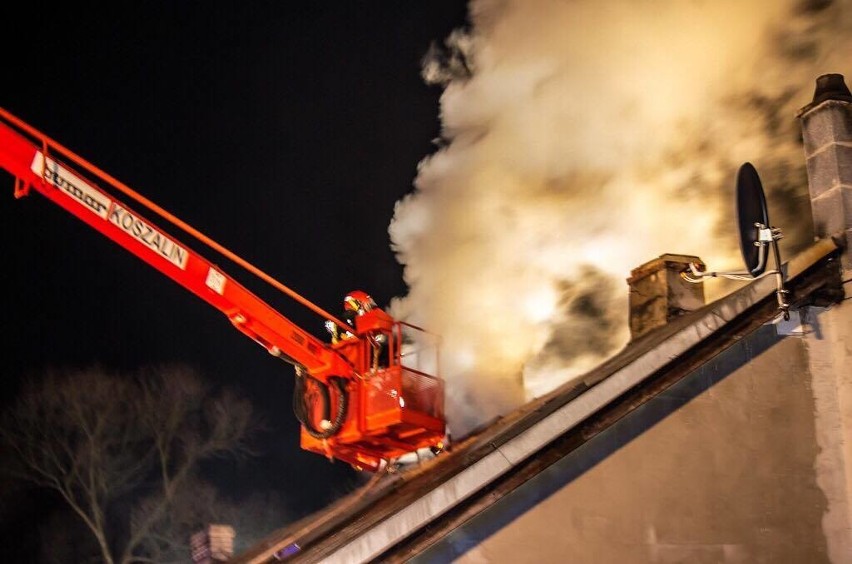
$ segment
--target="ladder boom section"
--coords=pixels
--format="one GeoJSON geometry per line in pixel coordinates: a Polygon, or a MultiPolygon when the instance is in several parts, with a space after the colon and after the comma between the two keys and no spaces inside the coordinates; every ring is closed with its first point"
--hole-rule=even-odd
{"type": "Polygon", "coordinates": [[[263,346],[272,354],[303,366],[310,372],[346,374],[352,370],[348,361],[316,337],[304,331],[213,264],[62,162],[55,159],[46,140],[40,146],[0,121],[0,165],[16,178],[15,196],[20,198],[33,189],[199,297],[226,315],[236,328],[263,346]]]}

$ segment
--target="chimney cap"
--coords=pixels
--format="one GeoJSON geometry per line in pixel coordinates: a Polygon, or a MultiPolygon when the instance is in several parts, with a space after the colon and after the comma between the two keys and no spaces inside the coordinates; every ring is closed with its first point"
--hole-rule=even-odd
{"type": "Polygon", "coordinates": [[[807,105],[799,111],[799,116],[814,108],[825,101],[834,100],[839,101],[852,102],[852,94],[845,83],[843,74],[835,73],[822,74],[817,78],[812,102],[807,105]]]}

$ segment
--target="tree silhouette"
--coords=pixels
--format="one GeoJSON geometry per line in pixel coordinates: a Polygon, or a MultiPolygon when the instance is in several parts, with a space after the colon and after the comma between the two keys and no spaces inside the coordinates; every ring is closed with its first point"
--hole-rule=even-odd
{"type": "Polygon", "coordinates": [[[204,490],[196,475],[200,462],[217,457],[252,454],[248,439],[260,426],[249,402],[228,391],[213,393],[192,369],[177,364],[142,369],[132,374],[111,374],[99,368],[49,373],[27,385],[15,403],[3,415],[0,440],[14,456],[12,470],[16,477],[56,491],[94,536],[104,563],[160,562],[163,554],[173,554],[176,542],[189,540],[182,528],[199,526],[187,513],[187,503],[195,508],[196,520],[205,518],[204,496],[188,501],[190,492],[204,490]],[[176,540],[174,534],[185,536],[176,540]]]}

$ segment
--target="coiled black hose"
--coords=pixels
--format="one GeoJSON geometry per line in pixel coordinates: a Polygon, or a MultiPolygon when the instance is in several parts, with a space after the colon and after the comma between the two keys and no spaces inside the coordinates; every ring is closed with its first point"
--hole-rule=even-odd
{"type": "Polygon", "coordinates": [[[329,383],[333,385],[337,393],[337,409],[334,419],[330,419],[331,394],[328,386],[321,381],[308,374],[304,370],[296,368],[296,379],[293,396],[293,410],[296,417],[311,436],[317,439],[327,439],[339,432],[345,420],[348,407],[348,395],[346,391],[346,379],[338,376],[329,377],[329,383]],[[309,378],[321,393],[322,413],[322,419],[332,422],[327,430],[318,430],[310,421],[306,400],[307,382],[309,378]]]}

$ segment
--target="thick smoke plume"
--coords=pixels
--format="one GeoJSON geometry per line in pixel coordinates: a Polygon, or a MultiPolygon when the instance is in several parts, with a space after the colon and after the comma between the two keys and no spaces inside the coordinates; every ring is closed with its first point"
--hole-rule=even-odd
{"type": "MultiPolygon", "coordinates": [[[[772,0],[477,0],[469,4],[470,29],[459,30],[431,50],[422,67],[425,81],[443,87],[441,103],[442,134],[436,151],[421,161],[413,192],[398,203],[389,229],[393,248],[403,266],[409,294],[391,304],[394,315],[442,334],[442,374],[447,381],[449,428],[459,434],[584,373],[627,343],[627,279],[632,269],[665,253],[697,255],[716,271],[743,269],[735,235],[734,182],[737,168],[748,160],[756,166],[766,188],[772,224],[783,229],[782,253],[792,254],[812,239],[797,109],[810,102],[818,75],[852,70],[851,2],[772,0]]],[[[704,289],[710,300],[729,290],[707,281],[704,289]]]]}

